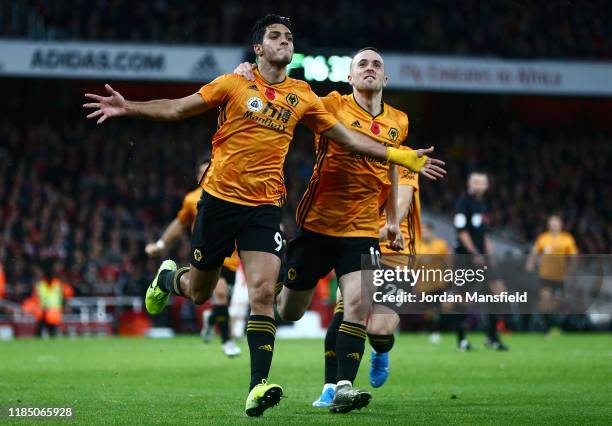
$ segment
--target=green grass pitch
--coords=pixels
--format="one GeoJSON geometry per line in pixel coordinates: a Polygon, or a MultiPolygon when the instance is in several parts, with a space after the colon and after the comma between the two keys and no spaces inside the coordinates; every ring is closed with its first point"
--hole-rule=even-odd
{"type": "MultiPolygon", "coordinates": [[[[278,407],[267,411],[262,419],[247,419],[243,413],[249,374],[248,348],[242,341],[243,355],[232,360],[222,355],[218,342],[205,345],[197,337],[183,337],[166,340],[115,338],[42,341],[33,338],[0,343],[0,423],[7,422],[7,407],[23,406],[54,407],[73,406],[75,413],[73,424],[231,424],[261,422],[276,424],[380,424],[433,423],[437,424],[482,423],[612,424],[612,337],[608,335],[563,335],[547,340],[540,335],[511,335],[506,339],[513,349],[507,353],[493,352],[482,347],[482,335],[470,336],[479,350],[471,353],[460,353],[454,350],[454,336],[444,335],[440,345],[430,344],[424,334],[399,336],[391,355],[391,375],[384,387],[373,390],[373,399],[368,408],[343,415],[312,408],[310,403],[317,397],[322,385],[322,342],[318,340],[278,340],[276,346],[270,380],[283,386],[286,396],[278,407]]],[[[358,386],[368,388],[369,353],[365,355],[357,382],[358,386]]],[[[41,420],[32,420],[31,424],[40,424],[41,420]]],[[[19,424],[31,423],[18,419],[19,424]]]]}

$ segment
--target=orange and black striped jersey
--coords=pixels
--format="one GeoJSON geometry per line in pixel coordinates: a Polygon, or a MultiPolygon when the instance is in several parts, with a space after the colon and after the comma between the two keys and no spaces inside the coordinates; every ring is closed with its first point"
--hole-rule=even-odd
{"type": "Polygon", "coordinates": [[[534,249],[535,253],[543,255],[541,261],[539,272],[541,278],[553,281],[562,281],[565,279],[566,259],[566,255],[574,255],[578,253],[578,248],[572,235],[564,231],[556,235],[549,232],[545,232],[539,235],[534,245],[534,249]]]}
{"type": "Polygon", "coordinates": [[[183,200],[181,208],[177,214],[177,219],[182,223],[185,228],[192,230],[195,221],[197,210],[197,204],[201,197],[202,192],[202,188],[198,187],[186,195],[183,200]]]}
{"type": "MultiPolygon", "coordinates": [[[[177,214],[177,219],[182,223],[184,227],[192,230],[195,220],[197,212],[197,206],[202,194],[202,188],[199,187],[190,192],[184,197],[181,208],[177,214]]],[[[230,257],[225,259],[223,266],[232,271],[236,271],[240,262],[236,248],[230,257]]]]}
{"type": "Polygon", "coordinates": [[[419,280],[415,286],[415,292],[432,293],[447,290],[450,286],[442,278],[445,270],[451,267],[451,259],[449,246],[444,239],[436,237],[428,241],[421,240],[419,245],[415,268],[419,268],[423,267],[428,270],[442,271],[440,274],[432,274],[433,279],[425,281],[419,280]]]}
{"type": "Polygon", "coordinates": [[[255,71],[255,81],[249,81],[235,74],[223,75],[201,88],[199,93],[209,106],[219,108],[218,128],[212,140],[212,161],[200,185],[206,192],[218,198],[241,205],[254,206],[265,204],[283,205],[285,197],[285,189],[283,173],[284,160],[296,126],[301,121],[316,133],[322,133],[334,126],[338,122],[324,107],[321,101],[306,82],[289,78],[280,83],[274,84],[267,83],[259,73],[255,71]]]}
{"type": "MultiPolygon", "coordinates": [[[[341,146],[321,135],[316,136],[316,162],[312,177],[305,193],[298,207],[296,220],[299,227],[325,235],[359,237],[378,237],[379,231],[377,226],[378,210],[378,198],[381,191],[390,185],[388,177],[388,163],[349,152],[341,146]]],[[[386,146],[399,146],[408,135],[408,118],[406,114],[383,103],[381,113],[375,117],[359,105],[352,94],[343,96],[335,91],[322,99],[324,106],[347,128],[361,133],[386,146]]]]}
{"type": "MultiPolygon", "coordinates": [[[[396,252],[385,247],[388,241],[382,241],[380,245],[381,253],[386,253],[409,254],[414,255],[418,253],[419,247],[421,240],[421,209],[419,191],[419,174],[408,169],[398,166],[399,178],[399,186],[406,185],[413,187],[413,193],[412,198],[406,218],[400,224],[400,228],[405,240],[404,250],[396,252]]],[[[384,198],[383,202],[379,203],[381,207],[380,227],[384,226],[386,222],[386,217],[384,213],[384,208],[390,187],[383,194],[384,198]]],[[[402,146],[401,149],[410,149],[410,148],[402,146]]]]}

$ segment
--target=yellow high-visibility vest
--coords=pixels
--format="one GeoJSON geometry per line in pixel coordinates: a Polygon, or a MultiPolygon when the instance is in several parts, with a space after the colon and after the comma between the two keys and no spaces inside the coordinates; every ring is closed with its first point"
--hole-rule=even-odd
{"type": "Polygon", "coordinates": [[[63,300],[63,289],[61,283],[55,280],[51,281],[51,285],[48,285],[46,281],[42,280],[37,285],[37,291],[40,304],[43,309],[61,309],[63,300]]]}

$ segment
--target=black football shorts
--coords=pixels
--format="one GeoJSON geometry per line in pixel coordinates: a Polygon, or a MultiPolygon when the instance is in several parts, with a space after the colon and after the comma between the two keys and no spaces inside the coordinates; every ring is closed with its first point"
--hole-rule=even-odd
{"type": "Polygon", "coordinates": [[[281,258],[283,246],[283,239],[280,231],[281,209],[277,206],[268,204],[256,206],[246,206],[226,201],[215,197],[203,191],[198,207],[192,235],[190,260],[192,265],[200,270],[212,270],[220,267],[226,257],[230,257],[235,247],[240,251],[257,251],[271,253],[281,258]]]}
{"type": "Polygon", "coordinates": [[[364,269],[362,262],[362,255],[367,255],[368,260],[371,255],[374,260],[374,268],[378,262],[379,239],[368,237],[349,237],[329,236],[302,229],[296,238],[289,242],[286,253],[283,282],[286,287],[296,290],[309,290],[314,288],[320,279],[326,276],[334,268],[338,279],[346,274],[364,269]]]}

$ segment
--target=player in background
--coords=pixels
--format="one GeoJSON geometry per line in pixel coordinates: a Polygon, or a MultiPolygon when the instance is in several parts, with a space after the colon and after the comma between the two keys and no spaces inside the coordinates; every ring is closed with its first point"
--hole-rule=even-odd
{"type": "MultiPolygon", "coordinates": [[[[230,337],[229,312],[228,308],[231,290],[235,280],[235,273],[238,267],[239,261],[236,250],[231,257],[224,260],[222,271],[213,293],[214,302],[211,314],[203,321],[203,337],[205,341],[210,340],[210,336],[214,326],[218,324],[222,342],[222,350],[226,356],[231,357],[239,355],[241,350],[230,337]]],[[[174,220],[170,223],[161,236],[156,242],[148,243],[145,248],[145,252],[152,257],[160,257],[168,247],[182,235],[186,233],[191,233],[197,213],[197,204],[201,197],[202,188],[198,185],[210,163],[210,157],[206,156],[197,162],[196,179],[198,187],[186,195],[183,200],[182,206],[174,220]]]]}
{"type": "Polygon", "coordinates": [[[449,246],[445,240],[435,235],[435,227],[433,223],[429,222],[424,222],[422,229],[422,234],[419,249],[419,254],[428,255],[435,255],[448,256],[450,252],[449,246]]]}
{"type": "MultiPolygon", "coordinates": [[[[489,235],[489,223],[488,208],[484,196],[489,187],[488,175],[483,172],[473,172],[469,174],[467,185],[467,192],[461,195],[456,202],[453,222],[456,230],[457,239],[454,253],[470,259],[459,259],[466,263],[467,268],[483,268],[491,261],[490,257],[493,253],[493,245],[489,235]]],[[[509,349],[501,340],[496,328],[497,322],[497,314],[486,314],[487,324],[485,345],[491,349],[503,351],[509,349]]],[[[466,314],[456,314],[454,319],[457,333],[457,342],[459,351],[467,351],[473,349],[467,338],[466,314]]],[[[491,291],[499,293],[502,289],[503,283],[498,280],[494,280],[487,284],[491,291]]]]}
{"type": "MultiPolygon", "coordinates": [[[[444,239],[437,237],[434,233],[435,228],[433,223],[429,222],[425,222],[422,228],[422,235],[418,257],[419,265],[423,265],[429,270],[443,270],[451,265],[451,253],[448,244],[444,239]]],[[[429,338],[431,343],[438,344],[441,340],[440,329],[441,315],[441,306],[436,306],[431,315],[431,332],[429,338]]],[[[425,286],[420,282],[415,285],[416,292],[436,292],[448,290],[447,284],[443,282],[434,283],[428,282],[425,286]]]]}
{"type": "Polygon", "coordinates": [[[93,101],[83,106],[96,110],[87,116],[102,123],[109,118],[122,116],[167,121],[183,120],[217,107],[219,111],[219,127],[212,140],[212,162],[201,183],[203,193],[192,236],[191,266],[178,269],[174,261],[168,259],[162,263],[147,292],[145,303],[148,312],[155,314],[162,311],[171,292],[201,305],[210,298],[217,283],[223,261],[237,246],[248,284],[251,313],[247,325],[247,338],[251,360],[251,378],[245,408],[247,416],[260,416],[267,409],[279,403],[283,392],[281,386],[267,382],[272,359],[276,329],[273,310],[274,290],[280,268],[283,243],[279,227],[282,207],[286,195],[283,174],[283,165],[296,125],[301,121],[317,134],[334,141],[347,151],[404,166],[416,171],[431,173],[439,166],[422,152],[407,152],[383,145],[362,133],[350,131],[325,109],[321,101],[305,82],[286,77],[286,68],[293,56],[293,38],[290,19],[276,15],[267,15],[256,23],[252,31],[253,50],[258,60],[255,83],[233,74],[222,75],[190,96],[177,99],[161,99],[144,102],[127,101],[121,94],[106,85],[107,97],[91,94],[84,95],[93,101]]]}
{"type": "Polygon", "coordinates": [[[538,256],[541,256],[538,274],[540,279],[538,308],[545,323],[545,334],[550,336],[551,328],[554,324],[554,312],[558,312],[563,298],[564,283],[568,268],[568,256],[578,255],[578,248],[572,235],[568,232],[563,230],[563,223],[559,214],[553,214],[547,220],[547,231],[540,234],[536,240],[527,259],[525,267],[528,272],[534,272],[538,256]]]}

